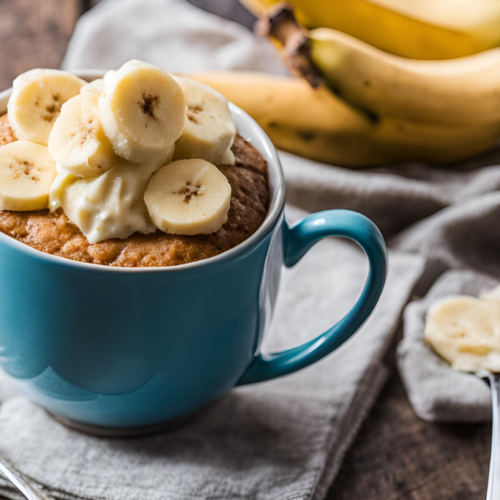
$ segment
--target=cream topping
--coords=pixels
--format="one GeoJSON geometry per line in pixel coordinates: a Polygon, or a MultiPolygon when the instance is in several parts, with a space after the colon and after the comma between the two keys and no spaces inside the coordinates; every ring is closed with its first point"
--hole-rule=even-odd
{"type": "Polygon", "coordinates": [[[68,173],[60,166],[56,167],[58,173],[52,185],[50,193],[50,210],[62,208],[68,218],[78,227],[91,243],[113,238],[123,239],[136,232],[147,234],[157,230],[150,217],[144,201],[144,194],[151,177],[165,162],[159,162],[136,164],[120,159],[112,169],[98,177],[87,179],[79,178],[68,173]]]}

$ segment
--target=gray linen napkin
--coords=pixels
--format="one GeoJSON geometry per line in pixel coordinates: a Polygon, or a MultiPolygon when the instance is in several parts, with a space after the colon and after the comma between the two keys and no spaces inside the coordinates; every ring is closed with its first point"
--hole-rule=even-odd
{"type": "Polygon", "coordinates": [[[365,171],[352,171],[311,162],[305,169],[304,160],[285,153],[281,154],[287,180],[289,200],[309,210],[318,210],[333,206],[358,210],[372,218],[389,238],[389,246],[404,253],[422,255],[426,260],[425,271],[414,293],[423,294],[443,272],[451,268],[464,271],[451,271],[438,281],[424,300],[408,305],[404,318],[404,338],[398,350],[398,366],[411,403],[419,416],[425,420],[448,422],[482,422],[491,420],[489,389],[473,376],[452,371],[423,341],[424,318],[427,309],[434,300],[443,296],[465,293],[475,295],[485,289],[492,288],[500,277],[500,179],[499,152],[495,151],[450,169],[437,168],[415,163],[365,171]]]}
{"type": "Polygon", "coordinates": [[[499,284],[496,280],[474,272],[462,270],[455,270],[447,272],[439,278],[425,297],[408,305],[404,315],[404,338],[398,347],[398,363],[409,398],[417,414],[425,420],[447,422],[486,422],[491,420],[490,390],[485,383],[473,375],[451,370],[446,362],[438,357],[431,348],[423,342],[425,316],[429,307],[436,301],[447,296],[460,295],[478,296],[481,292],[488,291],[499,284]]]}

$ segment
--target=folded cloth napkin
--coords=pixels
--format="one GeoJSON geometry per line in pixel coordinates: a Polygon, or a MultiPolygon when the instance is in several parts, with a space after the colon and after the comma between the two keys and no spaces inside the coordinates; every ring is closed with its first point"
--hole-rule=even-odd
{"type": "Polygon", "coordinates": [[[65,69],[110,69],[117,68],[129,60],[139,58],[161,67],[167,66],[169,71],[180,72],[211,70],[245,70],[270,72],[281,74],[288,73],[277,52],[265,39],[255,37],[252,32],[243,26],[197,8],[183,0],[108,0],[102,1],[78,22],[62,65],[65,69]]]}
{"type": "MultiPolygon", "coordinates": [[[[164,499],[195,500],[208,498],[273,499],[323,499],[360,424],[374,402],[387,375],[382,361],[401,314],[424,270],[428,281],[450,266],[492,269],[498,252],[488,250],[475,260],[471,254],[481,248],[481,242],[495,240],[491,230],[483,225],[479,210],[454,232],[455,211],[467,213],[471,205],[487,203],[485,217],[496,212],[496,191],[500,186],[500,167],[495,166],[498,152],[456,167],[453,171],[412,163],[389,168],[352,171],[311,161],[281,152],[290,203],[287,212],[291,221],[310,211],[331,208],[351,208],[371,217],[394,242],[394,251],[390,251],[388,280],[379,305],[357,336],[328,358],[300,372],[273,382],[235,389],[189,425],[166,434],[131,440],[107,440],[85,436],[64,428],[25,399],[8,399],[0,408],[0,450],[22,473],[47,489],[56,499],[164,499]],[[449,234],[469,249],[457,258],[449,234]],[[483,227],[482,240],[467,239],[468,230],[477,237],[475,226],[483,227]],[[446,251],[436,252],[430,241],[436,238],[446,251]]],[[[284,73],[285,69],[271,46],[243,27],[200,10],[182,0],[103,0],[79,21],[62,66],[67,69],[115,68],[130,58],[141,58],[173,71],[212,69],[247,69],[284,73]]],[[[342,240],[321,241],[294,269],[284,271],[276,313],[265,349],[289,347],[310,338],[333,323],[354,303],[366,274],[366,262],[359,248],[342,240]]],[[[0,491],[6,495],[15,495],[6,482],[0,481],[0,491]]]]}
{"type": "Polygon", "coordinates": [[[482,422],[491,420],[491,408],[489,391],[485,384],[472,375],[453,372],[423,341],[424,318],[429,305],[438,298],[448,295],[465,294],[475,295],[495,285],[500,278],[500,233],[498,229],[500,217],[500,177],[499,154],[498,150],[479,158],[456,166],[453,170],[437,168],[415,163],[367,171],[351,171],[310,162],[304,169],[304,160],[285,153],[280,154],[285,171],[289,200],[311,211],[333,207],[351,208],[371,217],[389,239],[389,246],[403,253],[422,255],[426,259],[425,271],[414,293],[424,293],[442,273],[450,269],[423,300],[409,304],[404,315],[404,337],[397,354],[399,370],[416,414],[425,420],[448,422],[482,422]]]}
{"type": "Polygon", "coordinates": [[[486,422],[491,420],[490,391],[486,384],[474,375],[451,370],[448,364],[443,360],[427,345],[423,341],[425,318],[428,309],[434,302],[447,296],[468,295],[477,297],[481,292],[488,291],[498,285],[498,281],[475,272],[460,270],[453,270],[445,273],[439,278],[425,297],[408,305],[404,315],[404,337],[398,348],[398,363],[409,398],[417,414],[425,420],[445,422],[486,422]]]}

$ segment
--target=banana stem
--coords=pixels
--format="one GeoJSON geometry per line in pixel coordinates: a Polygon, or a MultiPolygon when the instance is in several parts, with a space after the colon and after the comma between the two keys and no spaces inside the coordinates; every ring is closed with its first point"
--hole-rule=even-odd
{"type": "Polygon", "coordinates": [[[271,8],[259,19],[254,28],[255,33],[261,36],[267,36],[276,39],[283,47],[283,51],[284,59],[291,72],[303,77],[313,88],[317,88],[324,83],[324,79],[312,61],[311,54],[311,46],[307,31],[297,21],[294,14],[292,5],[282,2],[271,8]]]}
{"type": "MultiPolygon", "coordinates": [[[[331,83],[325,80],[320,71],[313,62],[311,55],[311,42],[308,35],[308,31],[296,20],[292,5],[284,1],[270,8],[259,20],[255,25],[254,30],[256,34],[273,38],[282,46],[282,54],[287,65],[292,73],[305,79],[312,88],[316,89],[322,86],[341,99],[342,95],[337,88],[333,87],[331,83]]],[[[352,107],[365,114],[372,123],[378,122],[379,118],[376,114],[365,108],[352,103],[348,103],[352,107]]]]}

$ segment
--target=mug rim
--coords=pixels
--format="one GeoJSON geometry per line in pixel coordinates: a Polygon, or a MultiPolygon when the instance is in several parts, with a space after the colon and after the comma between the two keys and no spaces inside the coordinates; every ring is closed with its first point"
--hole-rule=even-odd
{"type": "MultiPolygon", "coordinates": [[[[98,272],[125,273],[163,273],[178,272],[208,268],[230,259],[235,258],[248,251],[267,235],[272,230],[284,207],[285,193],[285,184],[284,175],[276,149],[270,138],[251,116],[233,103],[229,101],[229,107],[235,121],[243,123],[248,126],[251,132],[244,137],[261,155],[267,161],[269,190],[271,198],[267,214],[264,220],[257,230],[248,238],[234,247],[215,256],[185,264],[173,266],[143,267],[119,267],[83,262],[47,253],[32,247],[13,238],[0,231],[0,242],[8,245],[29,255],[44,260],[48,263],[63,266],[73,267],[77,270],[98,272]]],[[[105,75],[105,70],[93,70],[67,71],[89,82],[105,75]]],[[[0,114],[7,112],[7,103],[12,91],[12,87],[0,92],[0,114]]]]}

